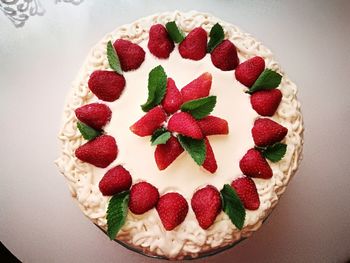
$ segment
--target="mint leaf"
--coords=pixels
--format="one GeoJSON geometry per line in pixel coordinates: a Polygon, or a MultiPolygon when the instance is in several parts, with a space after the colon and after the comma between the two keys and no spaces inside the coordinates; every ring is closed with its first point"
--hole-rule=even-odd
{"type": "Polygon", "coordinates": [[[120,63],[119,58],[115,50],[113,45],[112,44],[110,40],[107,44],[107,56],[110,67],[116,72],[121,75],[123,74],[120,63]]]}
{"type": "Polygon", "coordinates": [[[160,144],[164,144],[170,139],[171,135],[171,133],[167,131],[167,132],[164,133],[157,137],[151,144],[152,146],[160,144]]]}
{"type": "Polygon", "coordinates": [[[204,139],[200,140],[193,139],[182,135],[178,135],[178,139],[181,145],[190,155],[197,164],[201,166],[204,162],[206,157],[206,149],[204,139]]]}
{"type": "Polygon", "coordinates": [[[231,221],[237,228],[241,230],[243,227],[246,214],[246,212],[242,203],[236,192],[229,184],[225,184],[223,188],[220,192],[222,196],[223,204],[223,210],[229,217],[231,221]]]}
{"type": "Polygon", "coordinates": [[[166,24],[166,28],[168,32],[168,33],[172,40],[176,43],[181,43],[184,39],[185,38],[184,34],[177,26],[175,22],[176,21],[171,21],[166,24]]]}
{"type": "Polygon", "coordinates": [[[262,151],[263,156],[273,162],[277,162],[281,160],[284,156],[286,152],[287,146],[286,144],[280,143],[276,143],[272,145],[267,147],[266,149],[262,151]]]}
{"type": "Polygon", "coordinates": [[[206,97],[186,102],[181,106],[181,110],[189,113],[196,119],[201,119],[205,117],[211,113],[214,108],[216,104],[216,96],[209,96],[207,97],[206,97]]]}
{"type": "Polygon", "coordinates": [[[160,128],[154,131],[151,137],[150,141],[153,143],[153,140],[154,142],[157,138],[158,137],[164,133],[167,132],[167,128],[166,130],[163,126],[162,128],[160,128]]]}
{"type": "Polygon", "coordinates": [[[251,94],[257,91],[262,90],[269,90],[277,88],[281,82],[282,76],[278,73],[270,69],[265,69],[260,75],[253,85],[252,86],[247,92],[247,93],[251,94]]]}
{"type": "Polygon", "coordinates": [[[208,43],[207,50],[208,53],[211,53],[215,48],[217,46],[223,41],[225,36],[224,33],[222,26],[218,23],[216,23],[211,29],[210,33],[209,34],[210,39],[208,43]]]}
{"type": "Polygon", "coordinates": [[[148,98],[146,103],[142,105],[141,106],[142,110],[146,112],[153,108],[161,103],[166,92],[167,76],[162,66],[159,65],[151,70],[149,74],[148,83],[148,98]]]}
{"type": "Polygon", "coordinates": [[[78,122],[77,125],[77,127],[82,135],[84,139],[89,140],[91,140],[101,135],[103,133],[100,131],[98,131],[87,125],[81,122],[78,122]]]}
{"type": "Polygon", "coordinates": [[[126,191],[115,195],[110,199],[107,210],[107,227],[108,225],[107,233],[110,239],[113,240],[116,236],[119,231],[122,227],[124,225],[128,210],[129,193],[130,192],[126,191]]]}

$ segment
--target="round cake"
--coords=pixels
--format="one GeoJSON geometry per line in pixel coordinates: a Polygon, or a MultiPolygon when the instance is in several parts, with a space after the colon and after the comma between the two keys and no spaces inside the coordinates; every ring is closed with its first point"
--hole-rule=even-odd
{"type": "Polygon", "coordinates": [[[214,253],[230,246],[249,236],[259,228],[275,206],[298,167],[301,158],[303,139],[303,123],[299,103],[296,97],[297,88],[282,70],[274,58],[272,52],[251,36],[234,26],[208,14],[193,11],[186,13],[176,11],[153,15],[119,27],[96,44],[89,53],[74,83],[63,112],[63,126],[58,138],[62,141],[61,155],[56,163],[67,180],[72,195],[85,215],[113,239],[132,249],[146,255],[174,259],[194,258],[214,253]]]}

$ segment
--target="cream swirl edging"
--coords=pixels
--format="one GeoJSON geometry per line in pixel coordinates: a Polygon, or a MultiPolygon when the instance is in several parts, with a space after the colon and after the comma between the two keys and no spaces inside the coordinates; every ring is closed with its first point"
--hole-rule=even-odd
{"type": "Polygon", "coordinates": [[[273,119],[289,129],[285,141],[288,146],[286,154],[282,161],[270,164],[273,171],[273,176],[270,180],[255,179],[261,202],[260,208],[256,211],[248,211],[243,230],[239,231],[231,222],[225,213],[220,214],[213,225],[207,231],[200,228],[191,209],[185,221],[174,231],[164,231],[157,213],[154,208],[140,217],[129,213],[126,223],[119,233],[117,238],[133,246],[153,255],[164,255],[170,258],[182,258],[186,256],[196,257],[200,253],[228,245],[242,238],[250,235],[260,227],[263,221],[270,213],[277,203],[280,195],[284,192],[288,183],[298,167],[301,156],[303,140],[303,123],[299,103],[296,98],[297,89],[294,83],[289,80],[273,57],[272,52],[248,34],[242,32],[236,27],[210,15],[194,11],[186,13],[175,11],[150,16],[120,27],[111,33],[106,35],[90,52],[75,82],[64,109],[63,124],[59,137],[62,143],[62,154],[56,162],[61,172],[66,178],[73,197],[77,199],[79,206],[86,216],[102,228],[106,230],[106,211],[109,198],[102,196],[94,179],[91,166],[78,160],[74,153],[76,148],[83,144],[83,140],[76,128],[76,121],[74,110],[78,107],[95,100],[87,85],[89,74],[98,69],[109,69],[108,62],[106,58],[106,42],[120,38],[128,39],[136,43],[148,39],[148,31],[151,25],[158,23],[164,24],[169,21],[175,20],[181,29],[186,32],[191,31],[194,27],[201,26],[208,32],[215,23],[219,22],[223,27],[227,38],[234,42],[238,49],[241,56],[247,59],[256,55],[264,57],[267,67],[279,71],[283,76],[280,88],[283,94],[283,99],[273,119]]]}

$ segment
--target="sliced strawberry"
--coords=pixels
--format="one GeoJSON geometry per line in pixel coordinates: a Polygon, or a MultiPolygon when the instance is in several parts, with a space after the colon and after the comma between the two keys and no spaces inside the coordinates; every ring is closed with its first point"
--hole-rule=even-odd
{"type": "Polygon", "coordinates": [[[171,192],[161,196],[157,204],[156,208],[163,225],[166,230],[168,231],[172,230],[179,225],[184,221],[188,212],[188,205],[186,199],[181,195],[175,192],[171,192]]]}
{"type": "Polygon", "coordinates": [[[288,129],[279,124],[272,120],[267,118],[258,118],[254,123],[254,125],[252,129],[252,135],[256,146],[263,147],[270,145],[271,145],[282,140],[286,135],[288,131],[288,129]]]}
{"type": "Polygon", "coordinates": [[[251,178],[247,177],[240,177],[232,182],[231,186],[235,189],[236,192],[243,204],[246,209],[251,210],[256,210],[258,209],[260,205],[259,194],[258,194],[256,186],[254,182],[251,178]]]}
{"type": "Polygon", "coordinates": [[[135,44],[130,41],[121,39],[119,39],[115,41],[113,45],[118,55],[122,69],[123,71],[127,71],[134,70],[139,68],[143,62],[145,58],[145,52],[139,45],[135,44]]]}
{"type": "Polygon", "coordinates": [[[146,212],[155,207],[157,203],[159,198],[159,194],[158,189],[149,183],[145,182],[140,182],[138,183],[133,185],[130,191],[129,204],[129,208],[132,213],[137,214],[142,214],[146,212]]]}
{"type": "Polygon", "coordinates": [[[132,183],[132,179],[130,173],[123,166],[119,165],[107,171],[99,183],[99,188],[102,194],[106,196],[111,196],[121,192],[129,189],[132,183]]]}
{"type": "Polygon", "coordinates": [[[229,132],[228,124],[227,121],[218,117],[209,115],[209,116],[206,117],[197,121],[198,125],[199,125],[202,131],[203,135],[207,136],[209,135],[213,135],[228,134],[229,132]]]}
{"type": "Polygon", "coordinates": [[[174,43],[168,34],[167,30],[166,29],[163,25],[159,24],[155,24],[150,28],[149,35],[148,47],[151,53],[155,56],[159,58],[168,58],[171,52],[173,51],[174,47],[174,43]]]}
{"type": "Polygon", "coordinates": [[[239,59],[237,54],[237,50],[234,44],[229,40],[224,40],[224,41],[219,44],[219,45],[215,47],[211,54],[211,60],[214,66],[222,70],[223,71],[229,71],[235,69],[239,63],[239,59]]]}
{"type": "Polygon", "coordinates": [[[124,89],[125,85],[125,78],[117,73],[112,71],[96,70],[91,74],[88,82],[88,86],[92,93],[93,93],[100,99],[104,101],[112,102],[118,99],[122,93],[124,89]]]}
{"type": "Polygon", "coordinates": [[[165,144],[158,144],[155,151],[155,160],[159,170],[163,170],[167,168],[184,150],[181,145],[178,141],[177,138],[172,136],[165,144]]]}
{"type": "Polygon", "coordinates": [[[104,168],[110,164],[117,158],[118,150],[115,139],[111,136],[107,135],[102,135],[82,145],[76,149],[75,154],[77,158],[84,162],[89,163],[97,167],[104,168]]]}
{"type": "Polygon", "coordinates": [[[258,91],[253,93],[250,98],[251,104],[253,108],[259,115],[266,116],[273,116],[277,109],[280,103],[282,98],[282,94],[280,90],[278,89],[274,89],[270,90],[264,90],[258,91]]]}
{"type": "Polygon", "coordinates": [[[248,87],[251,87],[258,78],[265,68],[265,62],[263,58],[258,56],[249,59],[242,63],[238,65],[235,71],[235,76],[238,81],[244,85],[248,87]]]}
{"type": "Polygon", "coordinates": [[[182,57],[186,59],[197,60],[199,60],[205,57],[207,50],[207,33],[203,28],[199,27],[197,27],[192,30],[180,44],[179,47],[179,52],[182,57]]]}
{"type": "Polygon", "coordinates": [[[182,135],[193,138],[194,139],[202,139],[203,137],[201,130],[196,121],[189,113],[183,112],[179,112],[172,115],[168,122],[168,125],[167,129],[172,132],[176,132],[182,135]]]}
{"type": "Polygon", "coordinates": [[[130,127],[130,130],[137,135],[142,137],[152,135],[155,130],[160,127],[161,127],[162,123],[166,120],[166,114],[162,108],[161,106],[157,106],[146,113],[143,117],[130,127]]]}
{"type": "Polygon", "coordinates": [[[182,88],[181,91],[183,102],[200,98],[205,97],[207,97],[209,94],[212,82],[212,76],[210,73],[206,72],[182,88]]]}
{"type": "Polygon", "coordinates": [[[272,177],[273,174],[271,169],[268,163],[259,151],[254,149],[251,149],[247,151],[247,152],[240,161],[239,164],[242,173],[248,176],[256,178],[268,179],[272,177]]]}
{"type": "Polygon", "coordinates": [[[100,103],[92,103],[80,107],[75,110],[76,117],[82,122],[91,127],[97,130],[100,130],[110,121],[112,113],[110,109],[107,105],[100,103]]]}
{"type": "Polygon", "coordinates": [[[195,192],[191,200],[191,206],[194,212],[198,222],[202,229],[208,229],[214,222],[217,216],[220,214],[222,206],[220,194],[214,186],[208,185],[207,186],[195,192]]]}
{"type": "Polygon", "coordinates": [[[206,158],[202,166],[208,171],[211,173],[215,173],[217,169],[217,165],[214,153],[207,137],[205,137],[206,154],[206,158]]]}
{"type": "Polygon", "coordinates": [[[175,83],[173,79],[172,78],[168,78],[167,81],[166,93],[164,98],[162,102],[162,105],[165,111],[169,114],[171,114],[175,112],[180,109],[180,105],[181,106],[183,102],[182,100],[182,96],[175,83]]]}

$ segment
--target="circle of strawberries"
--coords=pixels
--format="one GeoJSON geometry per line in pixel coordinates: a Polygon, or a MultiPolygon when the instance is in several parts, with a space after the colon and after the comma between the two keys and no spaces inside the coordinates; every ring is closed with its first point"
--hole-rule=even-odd
{"type": "MultiPolygon", "coordinates": [[[[228,125],[226,120],[210,115],[200,120],[194,119],[189,113],[180,111],[180,107],[184,102],[208,96],[210,91],[212,77],[210,73],[204,73],[179,91],[171,78],[167,78],[166,93],[161,104],[153,108],[130,128],[132,132],[140,136],[148,136],[167,122],[166,129],[173,133],[181,134],[194,139],[204,139],[207,152],[203,167],[213,174],[218,167],[207,136],[217,134],[228,134],[228,125]]],[[[119,165],[108,170],[99,183],[100,192],[106,196],[112,196],[125,191],[129,191],[129,199],[128,204],[129,210],[135,214],[142,214],[155,207],[166,231],[170,231],[182,223],[188,212],[188,204],[186,200],[181,194],[173,192],[160,196],[157,188],[147,182],[143,181],[132,185],[132,178],[129,172],[123,166],[119,165]]],[[[239,162],[239,166],[244,176],[235,179],[231,184],[245,208],[251,210],[257,210],[260,205],[259,195],[254,182],[251,178],[257,178],[268,179],[272,177],[272,170],[262,153],[261,149],[281,141],[286,135],[289,130],[268,118],[259,118],[253,123],[252,134],[255,146],[248,151],[239,162]]],[[[106,168],[117,158],[118,148],[115,140],[112,136],[104,134],[103,128],[111,119],[111,111],[107,105],[102,103],[92,103],[80,107],[75,110],[76,118],[91,129],[96,130],[98,135],[76,149],[75,154],[78,159],[101,168],[106,168]]],[[[224,71],[235,70],[235,78],[249,90],[265,69],[265,62],[263,58],[257,56],[249,59],[240,64],[235,45],[229,40],[223,40],[210,52],[211,60],[214,66],[224,71]]],[[[217,216],[223,209],[222,199],[219,191],[214,186],[208,185],[194,192],[191,202],[191,206],[201,227],[206,230],[213,224],[217,216]]],[[[123,75],[113,71],[105,70],[97,70],[92,73],[88,82],[89,89],[101,100],[109,102],[115,101],[121,96],[125,86],[125,79],[123,75]]],[[[208,36],[206,31],[200,27],[196,27],[182,41],[177,48],[184,59],[200,60],[207,54],[208,36]]],[[[113,45],[119,59],[121,69],[125,72],[139,68],[145,59],[145,53],[142,47],[127,40],[117,39],[113,45]]],[[[174,42],[164,25],[157,24],[150,27],[148,49],[155,56],[160,59],[166,59],[174,49],[174,42]]],[[[273,116],[277,109],[282,98],[282,92],[278,89],[255,91],[250,97],[252,107],[260,116],[273,116]]],[[[184,150],[175,136],[171,135],[170,139],[164,144],[157,145],[155,152],[156,164],[160,170],[167,168],[184,150]]]]}

